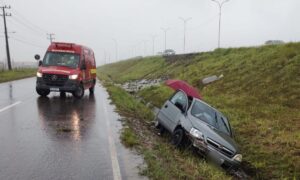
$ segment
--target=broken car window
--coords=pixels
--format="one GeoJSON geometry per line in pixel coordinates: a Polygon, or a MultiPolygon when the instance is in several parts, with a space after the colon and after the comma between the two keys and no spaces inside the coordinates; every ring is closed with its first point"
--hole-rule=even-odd
{"type": "Polygon", "coordinates": [[[195,101],[195,102],[192,108],[191,113],[192,115],[201,120],[216,128],[217,128],[217,121],[215,117],[215,111],[210,107],[206,105],[205,104],[198,101],[195,101]]]}

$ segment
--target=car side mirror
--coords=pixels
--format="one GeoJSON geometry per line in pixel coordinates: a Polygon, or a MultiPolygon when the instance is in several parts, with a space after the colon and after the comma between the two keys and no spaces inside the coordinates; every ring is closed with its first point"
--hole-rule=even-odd
{"type": "Polygon", "coordinates": [[[177,102],[176,101],[175,106],[180,109],[182,113],[185,113],[185,109],[181,103],[177,102]]]}
{"type": "Polygon", "coordinates": [[[42,64],[42,61],[39,61],[38,64],[38,66],[42,66],[43,62],[42,64]]]}
{"type": "Polygon", "coordinates": [[[40,60],[40,55],[37,54],[33,57],[38,61],[40,60]]]}

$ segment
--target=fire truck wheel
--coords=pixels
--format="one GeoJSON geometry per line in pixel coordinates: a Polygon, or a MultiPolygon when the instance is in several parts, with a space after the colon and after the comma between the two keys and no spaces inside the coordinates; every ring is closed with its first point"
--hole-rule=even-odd
{"type": "Polygon", "coordinates": [[[72,93],[74,97],[79,99],[83,97],[84,93],[84,89],[82,85],[79,85],[76,90],[72,93]]]}
{"type": "Polygon", "coordinates": [[[45,97],[50,94],[50,90],[46,90],[36,89],[36,91],[40,96],[45,97]]]}

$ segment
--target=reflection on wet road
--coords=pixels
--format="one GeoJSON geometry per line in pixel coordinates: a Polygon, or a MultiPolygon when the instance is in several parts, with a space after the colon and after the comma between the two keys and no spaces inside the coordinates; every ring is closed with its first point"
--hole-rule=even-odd
{"type": "Polygon", "coordinates": [[[87,90],[83,99],[77,100],[70,96],[63,98],[59,97],[59,93],[53,93],[47,98],[42,98],[36,95],[35,90],[35,78],[31,78],[23,80],[0,84],[0,179],[140,179],[145,177],[139,177],[137,166],[142,163],[142,159],[134,153],[125,148],[119,141],[119,132],[121,125],[119,121],[120,117],[114,112],[114,107],[109,104],[108,95],[103,87],[97,86],[94,96],[89,94],[87,90]]]}
{"type": "Polygon", "coordinates": [[[88,96],[81,100],[77,100],[70,96],[70,97],[63,98],[57,97],[47,98],[37,97],[37,105],[38,113],[41,125],[47,135],[51,136],[60,140],[67,138],[67,140],[79,141],[86,136],[86,131],[90,129],[96,117],[95,101],[95,96],[88,96]]]}

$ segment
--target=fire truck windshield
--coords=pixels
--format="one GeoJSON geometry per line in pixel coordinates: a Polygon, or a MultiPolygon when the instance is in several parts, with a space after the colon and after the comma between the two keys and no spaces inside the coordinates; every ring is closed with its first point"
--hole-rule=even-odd
{"type": "Polygon", "coordinates": [[[79,63],[80,57],[78,54],[69,53],[61,52],[47,52],[44,58],[42,66],[65,66],[71,68],[77,68],[79,63]]]}

